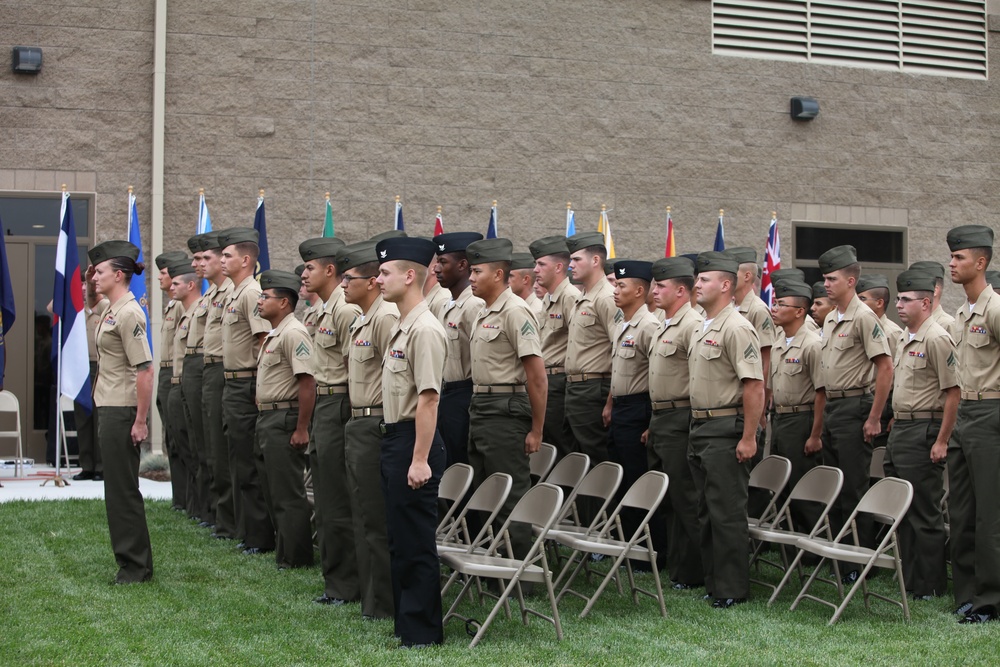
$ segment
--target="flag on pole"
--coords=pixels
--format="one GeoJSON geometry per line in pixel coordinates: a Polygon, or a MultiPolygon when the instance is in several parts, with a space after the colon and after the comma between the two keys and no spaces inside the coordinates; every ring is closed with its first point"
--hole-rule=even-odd
{"type": "Polygon", "coordinates": [[[724,228],[724,210],[720,208],[719,214],[717,230],[715,238],[713,250],[719,252],[725,251],[724,228]]]}
{"type": "MultiPolygon", "coordinates": [[[[144,262],[144,255],[137,210],[136,198],[133,193],[133,188],[129,185],[128,192],[128,228],[127,241],[138,247],[139,251],[137,262],[144,262]]],[[[146,320],[146,326],[147,340],[152,351],[152,339],[151,334],[152,330],[149,313],[146,282],[144,276],[134,273],[131,278],[129,289],[142,310],[146,320]]]]}
{"type": "Polygon", "coordinates": [[[774,291],[770,276],[775,271],[780,270],[780,242],[776,216],[776,211],[772,211],[772,218],[770,223],[766,248],[765,253],[765,260],[761,282],[761,298],[770,309],[774,300],[774,291]]]}
{"type": "Polygon", "coordinates": [[[3,376],[5,372],[6,352],[5,338],[15,321],[15,302],[9,272],[9,268],[5,246],[4,231],[0,220],[0,390],[3,390],[3,376]]]}
{"type": "Polygon", "coordinates": [[[402,205],[400,201],[400,196],[396,195],[395,199],[394,229],[397,231],[405,231],[404,225],[402,205]]]}
{"type": "MultiPolygon", "coordinates": [[[[204,188],[199,188],[199,201],[198,218],[196,228],[196,234],[202,234],[212,231],[212,225],[204,194],[204,188]]],[[[201,293],[203,294],[207,292],[209,288],[209,283],[207,279],[203,278],[201,286],[201,293]]]]}
{"type": "Polygon", "coordinates": [[[665,257],[676,257],[676,248],[674,234],[674,227],[671,214],[671,207],[669,206],[665,209],[667,210],[666,233],[665,257]]]}
{"type": "Polygon", "coordinates": [[[89,413],[92,409],[90,368],[77,239],[69,193],[64,191],[60,213],[61,225],[57,248],[53,305],[55,335],[53,337],[52,358],[59,371],[57,381],[60,393],[71,398],[89,413]]]}
{"type": "Polygon", "coordinates": [[[325,218],[322,236],[325,238],[331,238],[335,236],[333,215],[331,199],[330,198],[330,192],[326,192],[325,197],[326,197],[325,218]]]}
{"type": "Polygon", "coordinates": [[[443,227],[442,212],[442,207],[438,206],[435,220],[433,236],[437,236],[444,233],[443,227]]]}
{"type": "Polygon", "coordinates": [[[490,239],[498,237],[497,218],[497,200],[493,200],[488,225],[487,232],[485,238],[490,239]]]}
{"type": "Polygon", "coordinates": [[[607,251],[607,255],[608,259],[612,259],[616,257],[612,235],[606,209],[606,205],[602,205],[599,221],[598,231],[604,234],[604,245],[607,251]]]}
{"type": "Polygon", "coordinates": [[[566,225],[566,236],[567,238],[576,234],[575,223],[575,213],[571,206],[571,202],[567,202],[566,225]]]}
{"type": "Polygon", "coordinates": [[[258,233],[259,237],[258,240],[259,252],[257,264],[254,273],[254,277],[258,278],[261,272],[271,269],[270,268],[265,215],[264,190],[260,189],[259,194],[253,227],[258,233]]]}

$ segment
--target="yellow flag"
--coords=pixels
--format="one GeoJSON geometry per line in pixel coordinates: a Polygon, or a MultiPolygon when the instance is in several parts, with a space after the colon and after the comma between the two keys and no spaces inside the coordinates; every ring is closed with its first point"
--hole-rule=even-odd
{"type": "Polygon", "coordinates": [[[598,230],[604,237],[604,244],[608,254],[608,258],[612,259],[616,257],[612,235],[608,219],[605,205],[602,205],[602,209],[600,214],[598,230]]]}

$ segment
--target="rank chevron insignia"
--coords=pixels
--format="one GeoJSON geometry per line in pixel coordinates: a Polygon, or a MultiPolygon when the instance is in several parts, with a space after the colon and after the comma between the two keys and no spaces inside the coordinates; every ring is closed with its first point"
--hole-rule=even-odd
{"type": "Polygon", "coordinates": [[[877,341],[884,338],[884,333],[880,325],[876,323],[872,331],[872,339],[877,341]]]}
{"type": "Polygon", "coordinates": [[[759,354],[756,346],[751,342],[745,349],[743,354],[746,361],[755,362],[759,359],[759,354]]]}
{"type": "Polygon", "coordinates": [[[533,324],[527,319],[523,324],[520,330],[522,336],[534,335],[537,333],[535,328],[533,324]]]}
{"type": "Polygon", "coordinates": [[[134,338],[141,338],[144,333],[142,328],[140,324],[136,324],[135,328],[133,330],[132,334],[134,338]]]}
{"type": "Polygon", "coordinates": [[[300,342],[295,351],[295,356],[298,358],[302,358],[309,357],[311,353],[310,347],[304,342],[300,342]]]}

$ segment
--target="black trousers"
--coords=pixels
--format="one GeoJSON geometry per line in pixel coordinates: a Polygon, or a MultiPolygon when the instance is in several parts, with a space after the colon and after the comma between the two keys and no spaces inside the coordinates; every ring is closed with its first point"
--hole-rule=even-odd
{"type": "Polygon", "coordinates": [[[439,644],[443,642],[442,605],[440,590],[440,569],[435,540],[439,483],[445,468],[446,451],[440,434],[436,432],[428,457],[432,475],[430,480],[419,489],[409,488],[407,476],[413,455],[415,436],[415,422],[386,423],[381,445],[381,477],[385,503],[392,584],[395,612],[395,631],[404,645],[421,644],[439,644]]]}
{"type": "MultiPolygon", "coordinates": [[[[609,433],[609,448],[610,460],[623,466],[623,479],[615,498],[615,504],[619,503],[629,489],[648,469],[646,446],[641,440],[642,433],[649,427],[652,409],[648,393],[618,397],[613,399],[611,422],[609,433]]],[[[630,509],[623,509],[621,516],[624,541],[630,539],[638,527],[643,515],[642,510],[630,509]]]]}
{"type": "Polygon", "coordinates": [[[469,463],[468,447],[469,443],[469,407],[471,402],[473,385],[471,380],[444,383],[439,402],[437,426],[446,450],[447,466],[457,463],[469,463]]]}

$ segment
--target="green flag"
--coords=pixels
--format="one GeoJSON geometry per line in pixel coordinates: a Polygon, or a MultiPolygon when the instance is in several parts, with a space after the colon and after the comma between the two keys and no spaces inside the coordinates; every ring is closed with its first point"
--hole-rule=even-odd
{"type": "Polygon", "coordinates": [[[325,238],[330,238],[335,236],[332,206],[330,199],[329,193],[326,194],[326,206],[324,227],[322,236],[325,238]]]}

